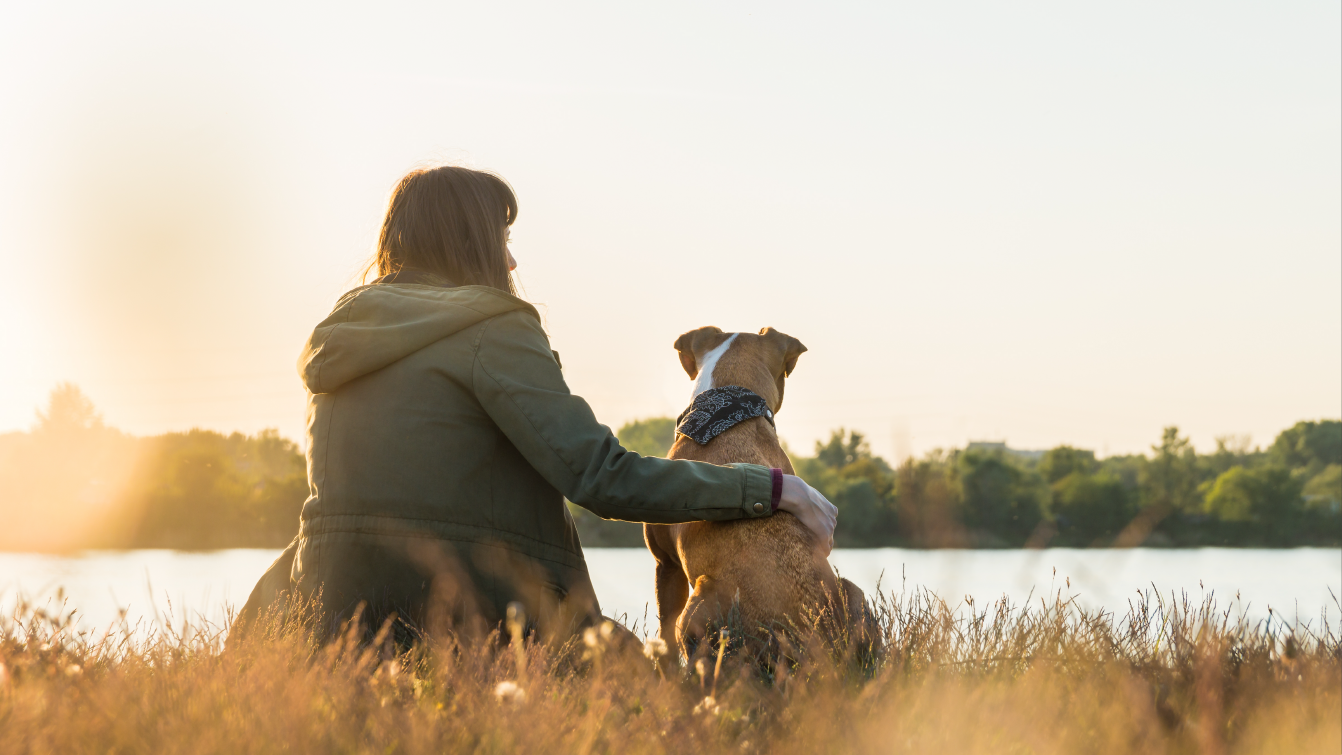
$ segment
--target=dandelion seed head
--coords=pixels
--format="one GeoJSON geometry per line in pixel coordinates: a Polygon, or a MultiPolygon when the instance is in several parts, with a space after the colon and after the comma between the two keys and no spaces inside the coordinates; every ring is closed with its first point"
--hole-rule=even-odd
{"type": "Polygon", "coordinates": [[[668,647],[666,642],[660,638],[650,638],[644,644],[644,655],[653,660],[668,654],[668,647]]]}
{"type": "Polygon", "coordinates": [[[713,696],[706,696],[699,702],[693,710],[694,714],[699,714],[711,716],[717,716],[720,712],[720,707],[713,696]]]}
{"type": "Polygon", "coordinates": [[[494,695],[499,702],[518,703],[524,702],[526,698],[525,690],[519,686],[516,682],[509,680],[499,682],[494,689],[494,695]]]}

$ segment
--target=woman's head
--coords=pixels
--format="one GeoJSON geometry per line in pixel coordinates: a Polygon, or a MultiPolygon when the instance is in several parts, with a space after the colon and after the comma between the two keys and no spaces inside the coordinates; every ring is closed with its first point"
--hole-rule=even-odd
{"type": "Polygon", "coordinates": [[[394,190],[381,231],[374,263],[380,277],[407,269],[421,270],[439,275],[458,285],[486,285],[515,294],[509,271],[511,258],[507,249],[508,229],[517,217],[518,208],[514,193],[504,180],[490,173],[451,166],[413,171],[404,177],[394,190]]]}

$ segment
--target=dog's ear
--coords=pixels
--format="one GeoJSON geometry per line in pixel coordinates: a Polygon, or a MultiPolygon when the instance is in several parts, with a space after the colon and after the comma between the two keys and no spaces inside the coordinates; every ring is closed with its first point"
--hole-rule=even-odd
{"type": "Polygon", "coordinates": [[[707,339],[714,336],[719,336],[723,334],[722,330],[715,326],[706,326],[685,333],[678,337],[674,344],[674,348],[678,351],[681,365],[691,379],[696,378],[698,373],[696,351],[702,351],[707,339]]]}
{"type": "Polygon", "coordinates": [[[798,339],[787,335],[771,327],[766,327],[760,331],[760,334],[771,342],[777,344],[783,355],[784,376],[790,376],[800,355],[808,350],[798,339]]]}

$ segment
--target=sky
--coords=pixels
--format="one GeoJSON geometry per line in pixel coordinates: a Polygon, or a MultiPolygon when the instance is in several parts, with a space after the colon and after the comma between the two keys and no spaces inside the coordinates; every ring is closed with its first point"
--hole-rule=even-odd
{"type": "Polygon", "coordinates": [[[809,346],[790,379],[777,427],[793,451],[804,453],[840,425],[865,432],[876,452],[894,458],[977,440],[1004,440],[1017,449],[1070,444],[1108,454],[1145,452],[1173,424],[1205,451],[1226,434],[1265,444],[1294,421],[1342,416],[1342,7],[1332,2],[936,3],[150,3],[12,3],[0,12],[0,321],[0,432],[26,429],[57,381],[78,383],[113,425],[142,436],[197,427],[249,432],[272,426],[301,441],[305,397],[294,366],[303,341],[343,292],[359,283],[393,184],[410,168],[446,162],[493,170],[512,183],[521,204],[512,244],[524,297],[538,305],[571,387],[605,424],[680,413],[691,387],[670,345],[680,333],[708,324],[749,333],[771,325],[809,346]]]}

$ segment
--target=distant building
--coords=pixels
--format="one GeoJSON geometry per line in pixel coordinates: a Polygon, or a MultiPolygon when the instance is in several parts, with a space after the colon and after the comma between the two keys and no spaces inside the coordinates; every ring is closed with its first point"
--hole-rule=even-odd
{"type": "Polygon", "coordinates": [[[966,448],[966,452],[975,451],[990,453],[999,453],[1021,459],[1035,461],[1042,459],[1046,451],[1042,450],[1022,450],[1009,448],[1005,441],[1000,442],[984,441],[970,441],[966,448]]]}

